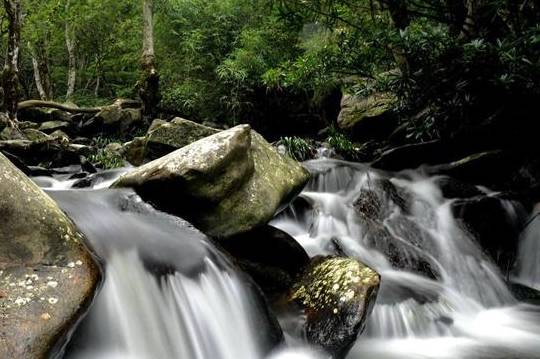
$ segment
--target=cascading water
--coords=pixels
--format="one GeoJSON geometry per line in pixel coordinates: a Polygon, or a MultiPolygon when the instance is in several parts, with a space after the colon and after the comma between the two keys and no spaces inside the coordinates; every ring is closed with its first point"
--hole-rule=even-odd
{"type": "MultiPolygon", "coordinates": [[[[294,236],[311,255],[339,254],[354,257],[377,269],[382,277],[382,285],[375,308],[368,321],[365,333],[360,338],[347,358],[540,358],[540,308],[519,303],[514,299],[497,267],[484,255],[472,237],[457,222],[452,212],[452,201],[444,199],[435,178],[429,178],[416,171],[409,171],[393,176],[371,169],[366,166],[334,160],[321,159],[305,163],[313,174],[313,178],[295,204],[276,218],[272,224],[294,236]]],[[[536,254],[529,253],[526,263],[536,254]]]]}
{"type": "MultiPolygon", "coordinates": [[[[263,313],[255,292],[246,285],[224,257],[203,236],[184,221],[154,210],[131,191],[118,190],[49,191],[50,194],[70,216],[86,235],[95,251],[105,262],[105,283],[92,308],[68,347],[64,357],[77,359],[94,358],[130,358],[134,359],[165,358],[180,358],[255,359],[263,357],[263,313]]],[[[62,188],[61,184],[51,180],[37,179],[38,183],[55,189],[62,188]]]]}
{"type": "MultiPolygon", "coordinates": [[[[452,201],[444,198],[435,178],[430,178],[415,170],[391,175],[361,165],[326,159],[305,163],[314,176],[298,200],[274,219],[272,224],[293,235],[311,256],[334,254],[355,257],[376,269],[382,275],[382,284],[375,307],[364,332],[348,355],[348,359],[423,358],[540,358],[540,308],[515,300],[497,267],[484,255],[472,236],[461,227],[452,212],[452,201]]],[[[91,310],[68,347],[64,357],[77,359],[106,358],[258,359],[264,357],[264,341],[265,305],[217,250],[199,233],[182,220],[154,210],[131,191],[95,189],[106,187],[120,172],[104,172],[91,178],[94,190],[66,190],[77,182],[69,180],[36,179],[70,215],[89,239],[96,252],[105,261],[106,281],[91,310]]],[[[515,280],[533,287],[539,285],[540,219],[533,215],[523,235],[515,280]]],[[[269,355],[268,359],[319,359],[328,357],[307,345],[297,335],[297,318],[290,318],[292,331],[286,335],[289,347],[269,355]]]]}

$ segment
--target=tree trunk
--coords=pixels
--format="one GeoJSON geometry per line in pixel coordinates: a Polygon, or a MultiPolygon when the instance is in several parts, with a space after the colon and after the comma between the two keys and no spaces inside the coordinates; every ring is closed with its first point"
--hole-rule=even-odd
{"type": "MultiPolygon", "coordinates": [[[[405,30],[409,25],[411,20],[410,19],[407,3],[403,0],[379,0],[382,8],[388,10],[393,26],[398,30],[405,30]]],[[[394,46],[389,49],[391,50],[396,63],[403,75],[408,77],[412,73],[414,72],[413,59],[410,59],[402,48],[398,46],[394,46]]]]}
{"type": "Polygon", "coordinates": [[[484,25],[483,10],[485,6],[485,0],[466,0],[466,7],[467,11],[466,16],[460,37],[467,40],[473,39],[477,37],[482,33],[484,25]]]}
{"type": "Polygon", "coordinates": [[[446,7],[448,15],[449,29],[450,33],[454,36],[459,36],[462,30],[464,23],[466,19],[467,11],[466,5],[464,0],[446,0],[446,7]]]}
{"type": "Polygon", "coordinates": [[[153,30],[153,7],[152,0],[143,0],[143,51],[141,61],[143,76],[138,85],[139,89],[139,93],[142,103],[142,112],[144,117],[148,120],[153,119],[157,113],[157,107],[160,101],[159,79],[159,75],[155,65],[154,41],[153,30]]]}
{"type": "MultiPolygon", "coordinates": [[[[65,41],[68,54],[68,74],[67,85],[66,100],[69,100],[73,95],[75,90],[76,82],[77,65],[76,56],[76,45],[75,34],[71,26],[69,16],[66,20],[65,27],[65,41]]],[[[66,15],[69,14],[70,0],[67,0],[66,5],[66,15]]]]}
{"type": "Polygon", "coordinates": [[[35,83],[40,99],[45,101],[49,99],[44,89],[39,68],[39,65],[37,60],[35,56],[32,56],[32,62],[34,77],[35,83]]]}
{"type": "Polygon", "coordinates": [[[12,126],[17,123],[17,105],[20,95],[20,88],[18,64],[20,49],[20,41],[22,21],[22,9],[21,0],[3,0],[5,10],[8,20],[8,41],[6,59],[2,75],[2,85],[4,98],[3,107],[8,114],[12,126]]]}
{"type": "Polygon", "coordinates": [[[46,49],[47,45],[45,41],[39,41],[33,49],[31,45],[28,46],[31,52],[31,56],[35,82],[39,95],[42,100],[49,100],[53,98],[53,93],[52,84],[50,78],[48,56],[46,49]]]}

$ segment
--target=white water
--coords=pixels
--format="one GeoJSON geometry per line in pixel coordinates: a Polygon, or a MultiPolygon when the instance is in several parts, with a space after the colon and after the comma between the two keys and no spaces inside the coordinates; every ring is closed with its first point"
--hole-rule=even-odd
{"type": "Polygon", "coordinates": [[[98,191],[54,191],[50,193],[70,215],[86,235],[96,251],[106,262],[105,283],[90,312],[68,349],[65,357],[77,359],[105,358],[110,359],[192,358],[197,359],[256,359],[264,357],[260,333],[264,333],[264,319],[255,295],[223,256],[213,248],[201,234],[182,221],[154,210],[142,202],[139,197],[129,191],[112,190],[98,191]]]}
{"type": "MultiPolygon", "coordinates": [[[[498,269],[481,251],[472,237],[459,226],[451,211],[452,202],[444,199],[434,180],[413,171],[394,176],[379,173],[365,166],[323,159],[307,163],[315,176],[301,196],[309,206],[291,206],[271,223],[293,235],[310,254],[341,254],[358,258],[378,270],[382,277],[382,285],[377,302],[366,329],[349,354],[348,359],[465,358],[505,359],[540,358],[540,311],[538,307],[518,303],[510,293],[498,269]],[[360,195],[364,197],[371,191],[380,197],[382,217],[375,221],[361,218],[352,206],[360,195]],[[408,198],[406,208],[376,183],[386,178],[408,198]]],[[[36,181],[48,189],[86,234],[96,251],[106,261],[106,282],[92,309],[67,350],[66,358],[144,359],[153,358],[212,359],[262,359],[265,320],[260,302],[241,277],[207,241],[184,222],[153,210],[130,191],[69,190],[74,180],[41,178],[36,181]]],[[[540,219],[534,216],[523,235],[517,276],[520,282],[532,286],[540,284],[540,219]]],[[[266,359],[326,359],[327,356],[308,347],[290,332],[287,346],[266,359]]],[[[97,174],[94,188],[106,188],[119,173],[97,174]]]]}
{"type": "MultiPolygon", "coordinates": [[[[301,196],[310,204],[309,208],[293,206],[275,219],[272,224],[293,235],[311,255],[324,254],[345,254],[359,259],[376,269],[382,275],[382,286],[373,312],[368,321],[367,328],[349,355],[350,359],[383,358],[540,358],[540,308],[519,303],[514,299],[497,267],[482,252],[470,234],[463,230],[452,214],[451,201],[444,199],[433,178],[428,178],[417,172],[406,172],[396,176],[389,176],[364,166],[332,160],[317,160],[306,163],[315,176],[301,196]],[[354,202],[361,196],[365,198],[375,193],[381,201],[381,217],[374,221],[362,219],[354,208],[354,202]],[[402,198],[408,198],[406,208],[390,193],[379,185],[383,179],[389,179],[402,198]]],[[[522,271],[530,272],[532,267],[538,268],[539,240],[523,249],[524,266],[522,271]]],[[[536,236],[540,232],[533,227],[536,236]]]]}

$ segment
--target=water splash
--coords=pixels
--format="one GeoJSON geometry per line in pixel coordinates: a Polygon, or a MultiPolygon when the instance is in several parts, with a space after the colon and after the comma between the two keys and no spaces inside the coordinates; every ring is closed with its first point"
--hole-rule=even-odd
{"type": "MultiPolygon", "coordinates": [[[[418,171],[408,171],[394,175],[375,170],[363,165],[334,160],[321,159],[306,163],[313,175],[312,180],[296,202],[274,220],[272,224],[294,236],[311,255],[324,254],[337,254],[355,257],[378,270],[382,277],[382,284],[376,305],[365,330],[348,358],[505,358],[540,357],[539,307],[521,305],[513,298],[499,270],[482,251],[475,240],[457,221],[452,211],[452,201],[444,198],[435,178],[426,176],[418,171]]],[[[527,275],[532,278],[530,265],[535,259],[534,255],[524,253],[527,275]]]]}

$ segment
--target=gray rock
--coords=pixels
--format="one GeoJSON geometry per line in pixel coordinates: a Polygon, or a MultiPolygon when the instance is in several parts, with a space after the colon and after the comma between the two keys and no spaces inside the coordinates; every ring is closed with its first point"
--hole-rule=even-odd
{"type": "Polygon", "coordinates": [[[134,187],[142,197],[151,202],[159,208],[184,217],[204,232],[214,237],[225,237],[244,232],[266,223],[303,188],[309,178],[309,173],[295,161],[282,156],[258,134],[245,125],[241,125],[202,139],[142,166],[122,176],[113,186],[120,187],[134,187]]]}
{"type": "Polygon", "coordinates": [[[100,278],[99,268],[84,244],[85,238],[51,198],[0,154],[0,212],[2,219],[0,226],[0,310],[1,314],[0,327],[0,358],[41,358],[48,357],[83,313],[93,297],[100,278]]]}

